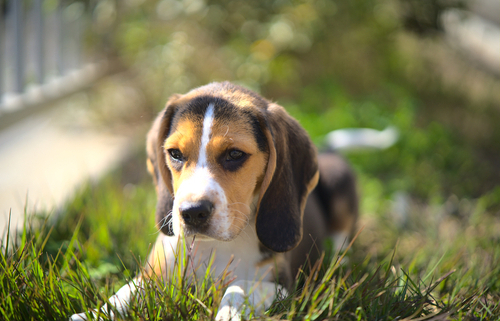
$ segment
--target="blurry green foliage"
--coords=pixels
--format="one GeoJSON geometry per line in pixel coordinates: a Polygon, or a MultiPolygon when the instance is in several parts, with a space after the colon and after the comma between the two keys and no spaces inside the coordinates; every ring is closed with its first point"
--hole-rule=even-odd
{"type": "Polygon", "coordinates": [[[141,256],[156,238],[159,231],[155,226],[154,215],[156,197],[151,179],[146,172],[144,152],[136,154],[131,160],[127,160],[122,168],[117,169],[104,177],[98,184],[90,181],[77,194],[74,199],[70,202],[56,214],[52,223],[52,235],[44,250],[52,258],[56,257],[59,250],[66,250],[69,241],[74,234],[77,225],[79,230],[77,251],[78,257],[89,265],[89,272],[93,278],[102,278],[112,273],[118,274],[120,266],[138,268],[146,258],[141,256]]]}
{"type": "Polygon", "coordinates": [[[465,0],[431,0],[427,1],[411,0],[401,0],[403,11],[403,19],[405,27],[412,31],[421,34],[425,34],[435,32],[442,29],[440,18],[441,14],[446,10],[450,8],[464,8],[467,1],[465,0]]]}
{"type": "Polygon", "coordinates": [[[313,1],[246,1],[161,0],[157,1],[128,1],[121,3],[117,9],[120,14],[113,40],[116,52],[133,67],[156,108],[173,92],[185,92],[194,87],[216,80],[233,80],[275,98],[287,96],[294,97],[298,89],[316,79],[333,75],[346,81],[354,89],[371,88],[384,77],[378,70],[384,62],[382,56],[391,51],[390,44],[394,32],[398,30],[399,22],[393,2],[365,1],[341,2],[323,0],[313,1]]]}
{"type": "MultiPolygon", "coordinates": [[[[341,89],[330,92],[328,109],[320,115],[308,109],[306,98],[299,100],[294,105],[285,105],[290,113],[299,120],[308,131],[316,143],[321,146],[323,136],[333,129],[356,127],[364,127],[382,129],[390,125],[397,127],[401,136],[395,146],[383,151],[354,152],[347,155],[358,173],[376,177],[384,182],[381,186],[383,194],[390,195],[399,190],[411,192],[422,199],[442,198],[449,194],[466,195],[473,195],[482,189],[482,181],[473,179],[471,173],[485,177],[489,174],[482,168],[476,168],[473,150],[468,146],[461,143],[452,132],[437,122],[430,122],[424,127],[417,126],[416,121],[417,110],[415,101],[408,96],[396,98],[397,105],[389,107],[377,98],[355,99],[346,95],[341,89]]],[[[316,95],[305,89],[307,97],[316,95]]]]}
{"type": "MultiPolygon", "coordinates": [[[[412,13],[432,18],[447,6],[446,2],[432,1],[427,4],[438,9],[427,10],[426,4],[409,1],[354,0],[349,1],[309,0],[246,1],[240,0],[134,0],[122,1],[101,0],[97,11],[110,19],[108,23],[114,25],[114,34],[109,39],[117,57],[130,68],[134,84],[144,98],[140,113],[154,117],[172,93],[184,93],[195,87],[213,81],[228,80],[247,86],[284,105],[306,128],[317,143],[321,144],[322,137],[331,130],[346,127],[368,127],[382,129],[389,125],[396,126],[402,135],[397,145],[385,151],[347,155],[361,175],[378,180],[386,197],[399,189],[422,199],[444,200],[454,193],[460,197],[477,197],[494,189],[500,179],[500,172],[495,165],[500,159],[500,153],[494,142],[500,135],[494,120],[500,120],[498,109],[491,103],[474,103],[464,98],[463,92],[444,87],[437,67],[416,53],[423,51],[405,30],[405,14],[412,13]]],[[[460,2],[449,2],[454,7],[460,2]]]]}

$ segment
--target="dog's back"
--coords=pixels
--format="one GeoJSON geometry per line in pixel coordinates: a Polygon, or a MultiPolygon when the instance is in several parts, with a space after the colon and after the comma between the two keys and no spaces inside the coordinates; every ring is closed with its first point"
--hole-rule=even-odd
{"type": "Polygon", "coordinates": [[[351,168],[344,158],[334,152],[326,152],[318,154],[318,162],[320,174],[318,184],[309,196],[304,210],[303,227],[303,238],[298,246],[287,254],[289,258],[291,276],[295,277],[302,267],[314,264],[323,252],[325,239],[331,238],[335,252],[346,248],[354,232],[358,215],[358,201],[355,176],[351,168]]]}

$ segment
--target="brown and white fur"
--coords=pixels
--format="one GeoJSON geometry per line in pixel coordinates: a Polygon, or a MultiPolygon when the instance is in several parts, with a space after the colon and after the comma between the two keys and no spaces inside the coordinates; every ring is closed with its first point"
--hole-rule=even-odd
{"type": "MultiPolygon", "coordinates": [[[[173,95],[155,121],[147,139],[148,168],[153,177],[157,192],[156,220],[162,229],[145,267],[145,274],[171,273],[179,242],[187,242],[186,246],[193,249],[195,263],[204,263],[214,252],[213,275],[220,275],[228,265],[235,279],[225,291],[215,320],[238,320],[252,309],[256,315],[262,314],[271,305],[277,294],[290,289],[297,271],[309,260],[312,264],[321,254],[324,238],[332,237],[338,249],[347,244],[357,217],[357,200],[353,174],[344,160],[334,153],[318,154],[306,132],[283,108],[242,87],[225,82],[211,84],[195,89],[184,95],[173,95]]],[[[143,274],[118,291],[109,301],[121,313],[125,313],[131,296],[149,276],[143,274]]],[[[85,319],[85,314],[73,315],[72,320],[85,319]]],[[[201,268],[194,273],[205,274],[201,268]]]]}

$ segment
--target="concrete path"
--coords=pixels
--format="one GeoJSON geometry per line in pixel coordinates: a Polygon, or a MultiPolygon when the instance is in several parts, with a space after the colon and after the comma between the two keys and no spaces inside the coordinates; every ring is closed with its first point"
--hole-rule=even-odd
{"type": "Polygon", "coordinates": [[[6,230],[10,212],[12,217],[11,229],[22,226],[25,206],[29,214],[35,210],[52,209],[63,204],[63,202],[73,195],[75,189],[90,178],[97,178],[121,161],[130,150],[130,137],[97,130],[80,122],[83,116],[85,106],[80,106],[68,108],[68,100],[58,103],[63,105],[41,115],[31,117],[7,128],[0,133],[0,238],[6,230]]]}

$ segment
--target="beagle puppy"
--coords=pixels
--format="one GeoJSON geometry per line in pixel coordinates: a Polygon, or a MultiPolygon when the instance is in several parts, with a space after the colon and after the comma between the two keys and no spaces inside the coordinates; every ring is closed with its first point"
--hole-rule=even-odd
{"type": "MultiPolygon", "coordinates": [[[[253,311],[254,315],[262,315],[280,293],[286,294],[291,288],[297,272],[308,262],[313,265],[323,250],[323,241],[330,236],[339,251],[346,245],[355,225],[358,210],[354,175],[345,161],[334,153],[318,154],[306,131],[280,106],[247,89],[227,82],[210,84],[193,90],[186,94],[172,96],[155,121],[147,137],[148,169],[154,180],[157,193],[156,221],[162,230],[147,261],[144,273],[120,289],[109,301],[119,313],[125,314],[130,298],[152,274],[169,276],[172,272],[178,249],[182,246],[191,250],[191,261],[203,267],[212,258],[212,276],[220,276],[227,267],[235,278],[224,293],[215,320],[239,320],[253,311]]],[[[202,278],[206,270],[199,268],[192,272],[202,278]]],[[[72,316],[72,320],[86,319],[84,313],[72,316]]]]}

